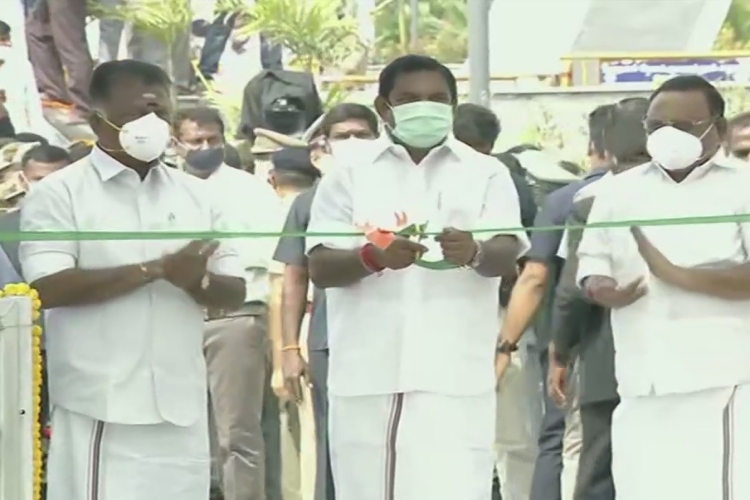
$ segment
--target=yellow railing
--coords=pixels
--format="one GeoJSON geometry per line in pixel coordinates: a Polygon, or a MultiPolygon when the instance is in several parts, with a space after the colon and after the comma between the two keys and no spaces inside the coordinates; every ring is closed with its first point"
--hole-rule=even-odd
{"type": "MultiPolygon", "coordinates": [[[[582,81],[587,82],[590,75],[588,62],[593,62],[598,67],[602,62],[624,60],[656,61],[661,60],[700,60],[750,58],[750,50],[725,50],[727,51],[693,52],[591,52],[568,54],[561,58],[564,64],[564,71],[556,74],[499,74],[491,75],[490,80],[494,82],[514,82],[527,79],[535,79],[541,82],[547,82],[550,86],[569,87],[574,84],[573,72],[580,67],[582,81]]],[[[375,84],[378,80],[376,75],[346,75],[344,76],[322,76],[321,81],[323,88],[336,84],[354,87],[375,84]]],[[[469,78],[465,76],[457,76],[457,82],[468,82],[469,78]]]]}
{"type": "MultiPolygon", "coordinates": [[[[320,81],[324,87],[336,84],[356,86],[372,85],[378,83],[378,77],[375,75],[346,75],[342,76],[321,76],[320,81]]],[[[511,82],[524,79],[555,80],[555,83],[567,77],[567,73],[559,74],[496,74],[490,76],[490,80],[496,82],[502,81],[511,82]]],[[[456,76],[457,82],[469,82],[469,76],[456,76]]]]}
{"type": "MultiPolygon", "coordinates": [[[[597,67],[603,62],[612,61],[628,60],[649,61],[688,60],[704,60],[727,59],[750,58],[750,50],[727,50],[723,51],[695,52],[670,51],[660,52],[588,52],[571,54],[563,56],[562,60],[566,63],[572,82],[575,62],[580,69],[582,82],[588,82],[590,66],[585,62],[594,62],[597,67]]],[[[597,82],[600,83],[597,72],[597,82]]]]}

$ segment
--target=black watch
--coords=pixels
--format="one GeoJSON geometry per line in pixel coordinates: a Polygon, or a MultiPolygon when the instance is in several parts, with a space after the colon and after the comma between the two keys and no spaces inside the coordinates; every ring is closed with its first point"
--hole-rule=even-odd
{"type": "Polygon", "coordinates": [[[518,350],[518,345],[507,340],[502,340],[496,347],[496,353],[501,354],[510,354],[518,350]]]}

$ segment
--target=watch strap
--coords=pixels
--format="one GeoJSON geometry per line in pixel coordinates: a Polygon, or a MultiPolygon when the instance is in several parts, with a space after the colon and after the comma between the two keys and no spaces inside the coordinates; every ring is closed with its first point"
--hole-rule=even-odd
{"type": "Polygon", "coordinates": [[[470,268],[475,269],[482,264],[484,258],[484,254],[483,245],[479,242],[475,242],[476,250],[474,256],[468,265],[470,268]]]}
{"type": "Polygon", "coordinates": [[[504,354],[510,354],[518,350],[518,345],[507,340],[502,340],[496,347],[496,352],[504,354]]]}

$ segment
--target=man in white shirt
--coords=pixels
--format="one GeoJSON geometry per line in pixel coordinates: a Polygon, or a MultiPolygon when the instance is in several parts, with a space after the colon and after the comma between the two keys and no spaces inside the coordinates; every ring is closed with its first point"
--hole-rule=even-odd
{"type": "MultiPolygon", "coordinates": [[[[590,299],[610,309],[616,356],[615,368],[621,402],[614,413],[612,425],[613,473],[618,500],[655,500],[674,498],[689,500],[717,500],[750,498],[750,477],[743,473],[750,461],[750,363],[746,360],[750,349],[750,261],[750,226],[747,222],[656,225],[629,229],[625,227],[586,229],[580,247],[577,279],[590,299]]],[[[600,187],[587,222],[591,223],[747,214],[750,210],[750,173],[743,162],[716,157],[726,132],[725,103],[717,89],[699,76],[691,75],[671,78],[652,94],[646,119],[647,147],[653,161],[623,173],[600,187]]]]}
{"type": "MultiPolygon", "coordinates": [[[[234,240],[243,268],[247,288],[243,307],[239,310],[209,309],[206,313],[205,350],[212,407],[218,441],[214,447],[213,460],[221,469],[221,481],[225,500],[263,500],[274,497],[266,488],[266,453],[261,421],[269,385],[268,303],[270,291],[269,269],[276,243],[276,238],[239,238],[234,240]]],[[[238,232],[278,232],[283,223],[280,201],[270,185],[252,174],[224,164],[225,129],[220,114],[216,109],[200,107],[183,111],[175,118],[175,135],[186,172],[203,179],[225,214],[229,229],[238,232]]]]}
{"type": "Polygon", "coordinates": [[[337,500],[456,500],[490,500],[495,426],[495,384],[493,365],[496,344],[499,276],[514,273],[517,259],[529,245],[525,233],[498,229],[521,226],[517,193],[507,170],[495,159],[478,153],[452,137],[453,110],[457,100],[456,81],[449,69],[427,56],[408,55],[391,62],[381,73],[376,108],[389,133],[376,141],[362,141],[356,161],[341,163],[321,180],[311,209],[310,233],[351,233],[364,226],[396,231],[415,223],[439,234],[418,242],[399,236],[377,247],[363,236],[307,236],[311,281],[327,291],[330,359],[329,380],[331,460],[337,500]]]}
{"type": "Polygon", "coordinates": [[[203,308],[236,309],[243,303],[245,284],[237,252],[229,245],[211,240],[168,239],[76,240],[76,232],[206,232],[226,230],[222,212],[214,205],[204,183],[182,172],[166,167],[159,160],[170,140],[170,81],[166,74],[154,65],[124,59],[100,65],[93,73],[90,93],[97,110],[91,124],[99,140],[91,155],[37,183],[25,199],[22,210],[21,230],[59,232],[70,235],[68,240],[26,241],[19,247],[24,276],[38,292],[47,311],[47,346],[53,431],[48,466],[48,500],[206,500],[209,488],[209,457],[206,373],[202,352],[203,308]]]}

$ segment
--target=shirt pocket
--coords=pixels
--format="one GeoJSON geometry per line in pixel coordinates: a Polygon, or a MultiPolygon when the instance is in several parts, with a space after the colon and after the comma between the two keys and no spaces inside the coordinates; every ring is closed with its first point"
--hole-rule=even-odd
{"type": "Polygon", "coordinates": [[[163,256],[180,250],[193,240],[200,239],[197,235],[187,235],[179,233],[200,233],[212,231],[210,212],[209,214],[194,204],[181,203],[162,207],[156,207],[152,213],[144,223],[144,232],[153,233],[159,236],[148,242],[150,258],[159,258],[163,256]]]}
{"type": "Polygon", "coordinates": [[[470,230],[478,227],[481,220],[487,186],[487,179],[480,179],[469,177],[449,182],[443,182],[435,196],[436,202],[434,214],[431,218],[431,222],[447,227],[452,227],[463,230],[470,230]]]}

